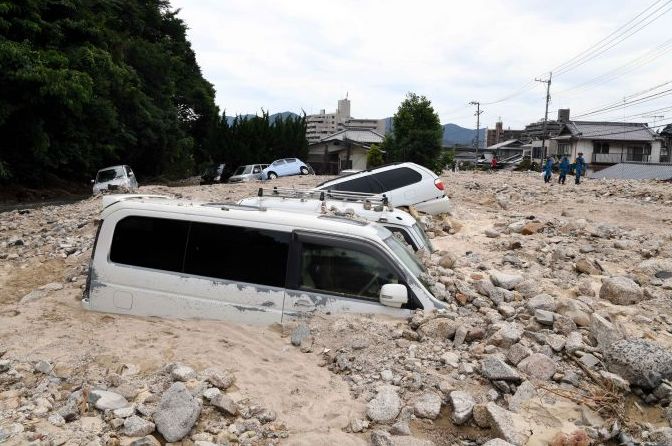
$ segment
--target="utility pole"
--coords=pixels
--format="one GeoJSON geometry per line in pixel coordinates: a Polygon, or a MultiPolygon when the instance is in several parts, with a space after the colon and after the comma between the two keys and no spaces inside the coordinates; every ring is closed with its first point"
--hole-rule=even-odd
{"type": "Polygon", "coordinates": [[[477,117],[476,136],[476,154],[478,160],[478,153],[480,145],[480,115],[484,112],[480,110],[480,102],[478,101],[472,101],[471,100],[470,105],[476,105],[477,107],[477,111],[476,109],[475,116],[477,117]]]}
{"type": "Polygon", "coordinates": [[[539,79],[535,79],[535,81],[545,83],[547,84],[546,96],[545,115],[542,130],[542,136],[541,159],[541,164],[543,169],[546,157],[546,151],[545,144],[547,127],[548,115],[548,110],[550,99],[550,89],[552,78],[552,71],[547,80],[539,79]]]}

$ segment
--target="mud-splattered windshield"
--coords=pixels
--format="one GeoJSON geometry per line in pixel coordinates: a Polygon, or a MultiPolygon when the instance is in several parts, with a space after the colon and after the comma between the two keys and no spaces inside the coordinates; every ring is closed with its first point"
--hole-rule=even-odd
{"type": "Polygon", "coordinates": [[[411,271],[416,278],[419,278],[420,274],[426,271],[424,267],[414,255],[398,240],[393,235],[384,240],[388,247],[390,247],[397,257],[400,258],[406,268],[411,271]]]}
{"type": "Polygon", "coordinates": [[[123,167],[118,167],[116,168],[106,169],[98,172],[96,182],[101,183],[111,181],[117,178],[121,178],[124,176],[123,167]]]}

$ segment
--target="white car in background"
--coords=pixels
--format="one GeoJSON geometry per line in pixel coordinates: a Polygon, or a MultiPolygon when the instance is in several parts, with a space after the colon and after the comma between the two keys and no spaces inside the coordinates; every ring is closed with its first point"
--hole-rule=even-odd
{"type": "Polygon", "coordinates": [[[118,191],[129,192],[136,191],[139,186],[134,173],[130,167],[126,165],[119,165],[105,168],[98,171],[95,180],[91,180],[93,187],[93,194],[95,195],[105,191],[118,191]]]}
{"type": "Polygon", "coordinates": [[[421,212],[433,215],[444,213],[450,211],[450,201],[445,195],[445,188],[441,179],[432,171],[415,163],[405,162],[383,166],[336,178],[319,184],[316,189],[320,190],[343,191],[386,195],[391,205],[395,207],[405,207],[412,206],[421,212]]]}

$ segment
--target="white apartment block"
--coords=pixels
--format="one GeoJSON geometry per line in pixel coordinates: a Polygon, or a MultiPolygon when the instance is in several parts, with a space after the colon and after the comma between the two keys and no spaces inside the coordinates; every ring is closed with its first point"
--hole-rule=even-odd
{"type": "Polygon", "coordinates": [[[350,114],[350,100],[346,98],[338,101],[337,111],[333,113],[326,113],[324,109],[318,114],[309,115],[306,117],[307,125],[307,130],[306,135],[309,145],[318,142],[322,139],[339,131],[352,128],[357,129],[369,129],[384,134],[385,129],[384,120],[376,119],[361,119],[353,118],[350,114]]]}

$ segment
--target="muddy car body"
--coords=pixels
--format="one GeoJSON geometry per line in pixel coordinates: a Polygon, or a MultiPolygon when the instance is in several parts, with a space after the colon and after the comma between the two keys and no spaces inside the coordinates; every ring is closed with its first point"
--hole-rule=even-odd
{"type": "Polygon", "coordinates": [[[138,187],[138,183],[134,173],[130,167],[126,165],[117,165],[98,170],[96,177],[92,182],[94,195],[107,191],[120,191],[131,192],[137,190],[138,187]]]}
{"type": "Polygon", "coordinates": [[[249,165],[245,165],[239,166],[233,174],[228,180],[229,183],[248,182],[250,181],[261,180],[262,170],[269,166],[266,164],[253,164],[249,165]]]}
{"type": "Polygon", "coordinates": [[[315,313],[354,312],[406,316],[414,309],[443,308],[443,304],[432,295],[420,280],[423,268],[410,252],[386,229],[370,223],[355,221],[335,216],[320,216],[235,205],[203,204],[140,196],[115,196],[116,201],[108,200],[102,213],[82,302],[85,308],[111,313],[178,318],[222,319],[251,323],[275,323],[315,313]]]}

